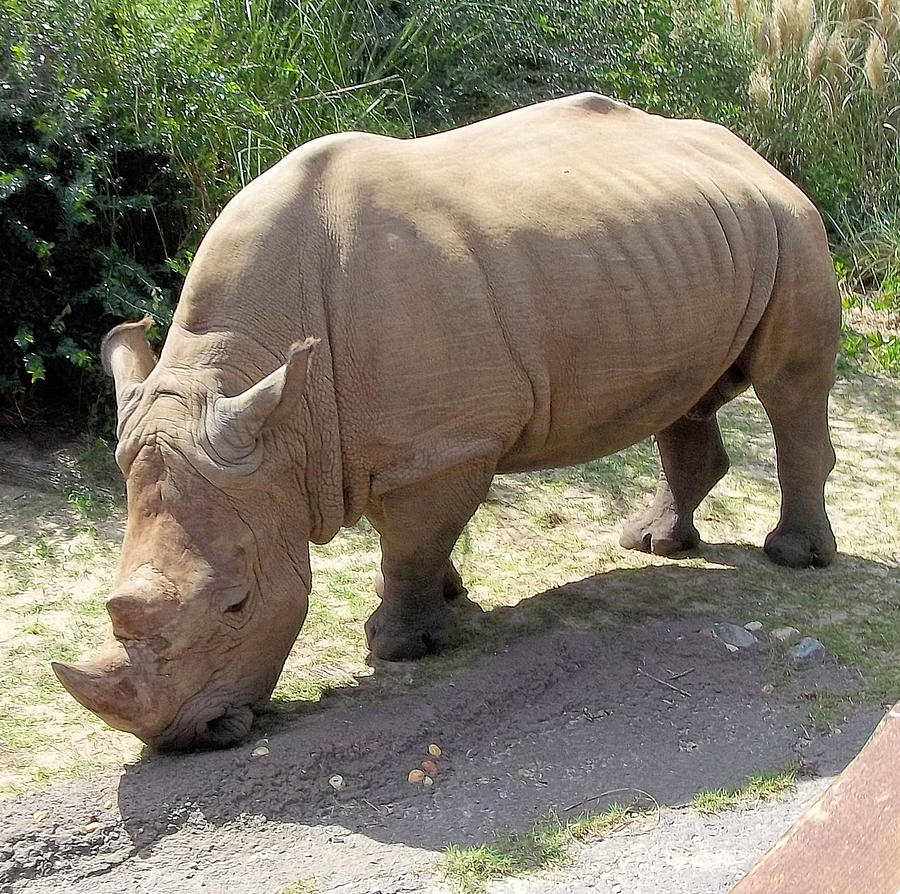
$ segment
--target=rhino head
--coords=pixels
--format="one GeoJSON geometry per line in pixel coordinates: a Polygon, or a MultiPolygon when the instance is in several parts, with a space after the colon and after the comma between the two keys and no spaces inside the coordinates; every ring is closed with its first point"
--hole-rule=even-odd
{"type": "Polygon", "coordinates": [[[127,482],[128,522],[114,589],[107,602],[112,633],[96,658],[80,664],[53,663],[57,678],[78,701],[114,727],[134,734],[156,748],[223,747],[241,740],[251,728],[254,706],[267,701],[306,615],[310,585],[308,509],[302,474],[285,467],[284,431],[297,412],[315,339],[291,347],[285,364],[242,393],[225,397],[199,373],[176,374],[157,365],[145,335],[149,320],[117,326],[103,341],[104,368],[114,377],[119,417],[117,459],[127,482]]]}

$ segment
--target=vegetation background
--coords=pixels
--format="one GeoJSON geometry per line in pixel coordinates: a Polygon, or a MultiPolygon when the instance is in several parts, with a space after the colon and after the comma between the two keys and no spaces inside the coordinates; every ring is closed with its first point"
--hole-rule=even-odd
{"type": "Polygon", "coordinates": [[[900,368],[900,154],[900,69],[900,0],[660,0],[188,0],[0,0],[0,424],[24,426],[49,416],[95,434],[109,430],[111,401],[96,358],[100,337],[115,321],[148,313],[159,323],[151,335],[162,339],[186,269],[204,231],[231,194],[291,149],[326,132],[357,128],[404,136],[425,134],[539,99],[586,89],[598,90],[662,114],[704,116],[732,127],[807,191],[823,212],[831,233],[847,314],[842,364],[896,373],[900,368]]]}

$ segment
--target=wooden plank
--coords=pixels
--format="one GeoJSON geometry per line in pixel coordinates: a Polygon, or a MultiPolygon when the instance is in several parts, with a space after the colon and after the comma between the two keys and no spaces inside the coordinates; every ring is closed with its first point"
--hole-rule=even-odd
{"type": "Polygon", "coordinates": [[[883,719],[863,749],[820,797],[750,870],[732,890],[732,894],[891,894],[900,894],[900,706],[899,702],[883,719]]]}

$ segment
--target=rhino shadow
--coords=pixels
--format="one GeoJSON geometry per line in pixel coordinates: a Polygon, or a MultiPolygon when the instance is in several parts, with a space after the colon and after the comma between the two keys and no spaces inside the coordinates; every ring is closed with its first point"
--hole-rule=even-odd
{"type": "MultiPolygon", "coordinates": [[[[884,589],[897,570],[844,554],[826,571],[792,572],[770,566],[759,550],[715,543],[700,549],[707,561],[724,567],[695,568],[671,564],[598,574],[533,596],[513,608],[487,612],[477,622],[480,653],[470,644],[458,653],[469,663],[407,693],[371,696],[383,671],[324,700],[322,707],[269,732],[263,755],[254,740],[224,752],[146,756],[119,779],[118,804],[126,832],[139,852],[201,817],[205,824],[221,825],[250,817],[304,826],[337,825],[377,840],[437,850],[449,844],[477,844],[503,828],[523,827],[552,810],[564,817],[632,799],[631,789],[648,793],[660,804],[682,804],[698,791],[740,785],[756,772],[800,764],[823,775],[839,771],[859,749],[881,715],[880,706],[863,707],[842,723],[840,735],[812,730],[806,716],[819,688],[853,693],[860,688],[860,675],[833,662],[787,676],[766,642],[732,653],[711,631],[717,594],[736,587],[747,594],[745,621],[761,614],[755,596],[792,580],[792,590],[814,592],[826,575],[884,589]],[[420,766],[433,742],[441,747],[433,786],[408,783],[408,771],[420,766]],[[773,696],[760,692],[766,682],[777,685],[773,696]]],[[[408,667],[391,671],[402,679],[408,667]]]]}

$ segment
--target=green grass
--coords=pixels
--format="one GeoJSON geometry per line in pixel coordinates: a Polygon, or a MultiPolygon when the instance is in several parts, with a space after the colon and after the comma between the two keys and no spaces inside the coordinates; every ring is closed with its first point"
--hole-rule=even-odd
{"type": "Polygon", "coordinates": [[[462,894],[478,894],[491,882],[505,877],[522,875],[565,864],[571,860],[573,846],[577,843],[601,838],[624,826],[640,813],[621,805],[615,804],[602,813],[585,813],[570,822],[563,822],[554,814],[543,820],[534,823],[522,831],[504,831],[488,843],[472,847],[450,846],[446,848],[439,865],[440,873],[462,894]]]}
{"type": "Polygon", "coordinates": [[[321,888],[319,884],[315,879],[309,878],[303,878],[278,889],[274,894],[320,894],[321,888]]]}
{"type": "MultiPolygon", "coordinates": [[[[565,822],[554,814],[529,826],[523,831],[505,831],[484,844],[468,847],[453,845],[447,847],[439,865],[439,871],[460,894],[481,894],[491,882],[512,876],[526,875],[571,862],[578,844],[601,839],[634,822],[644,822],[658,817],[659,807],[651,808],[613,804],[603,812],[587,812],[565,822]]],[[[703,814],[711,814],[781,798],[795,786],[795,771],[788,770],[778,773],[754,775],[746,784],[734,789],[698,793],[687,807],[703,814]]]]}
{"type": "Polygon", "coordinates": [[[762,773],[754,776],[744,785],[733,789],[719,789],[695,794],[690,806],[702,814],[711,814],[768,801],[777,800],[793,789],[796,781],[796,772],[791,769],[779,773],[771,774],[762,773]]]}

